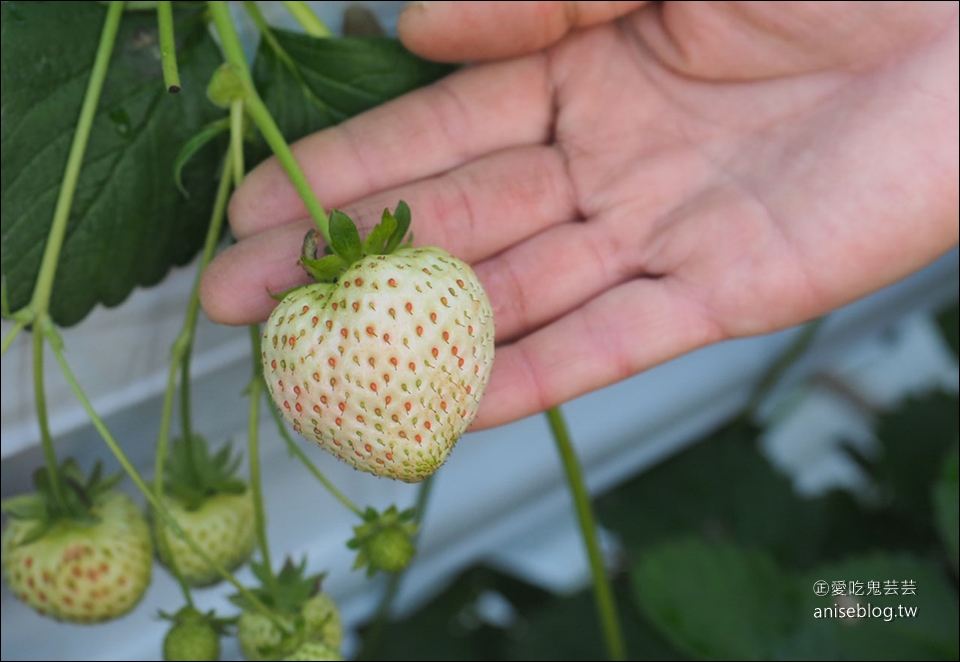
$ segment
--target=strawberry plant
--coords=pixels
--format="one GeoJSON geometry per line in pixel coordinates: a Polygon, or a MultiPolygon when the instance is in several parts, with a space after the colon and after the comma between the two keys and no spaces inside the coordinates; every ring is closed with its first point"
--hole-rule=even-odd
{"type": "MultiPolygon", "coordinates": [[[[60,620],[91,622],[117,617],[135,607],[149,584],[153,550],[179,583],[185,605],[174,614],[162,647],[166,659],[215,659],[232,619],[196,609],[192,591],[224,580],[236,589],[237,636],[248,659],[339,659],[342,631],[338,607],[319,588],[319,576],[289,562],[273,573],[259,466],[258,423],[264,390],[272,396],[271,410],[292,453],[359,521],[348,547],[357,551],[356,568],[392,574],[386,600],[395,594],[399,574],[415,555],[417,530],[430,482],[476,414],[492,367],[494,348],[493,312],[471,267],[439,248],[412,245],[410,209],[401,200],[365,238],[345,213],[324,210],[288,146],[290,141],[327,127],[449,73],[453,68],[414,57],[392,38],[336,38],[303,3],[286,3],[306,34],[271,28],[255,3],[242,3],[261,40],[250,67],[227,3],[2,3],[2,168],[2,314],[12,323],[1,344],[4,354],[24,331],[31,331],[34,399],[45,465],[35,476],[37,492],[3,502],[10,519],[2,543],[4,579],[17,596],[39,612],[60,620]],[[250,328],[253,372],[249,387],[248,477],[227,444],[213,454],[192,421],[191,360],[199,311],[199,277],[218,249],[229,194],[250,167],[272,153],[282,165],[317,227],[305,240],[300,263],[316,282],[285,294],[264,329],[250,328]],[[199,254],[198,273],[171,356],[151,484],[128,458],[71,369],[62,330],[80,323],[96,305],[117,306],[137,287],[152,286],[199,254]],[[87,480],[71,460],[59,463],[47,413],[44,362],[49,352],[112,455],[148,503],[150,524],[136,504],[96,471],[87,480]],[[289,427],[358,469],[405,482],[425,481],[416,509],[359,509],[312,464],[289,433],[289,427]],[[256,587],[246,587],[231,573],[255,554],[256,587]],[[171,430],[179,395],[179,436],[171,430]]],[[[624,656],[579,468],[558,410],[550,418],[572,486],[596,578],[598,603],[612,657],[624,656]]]]}

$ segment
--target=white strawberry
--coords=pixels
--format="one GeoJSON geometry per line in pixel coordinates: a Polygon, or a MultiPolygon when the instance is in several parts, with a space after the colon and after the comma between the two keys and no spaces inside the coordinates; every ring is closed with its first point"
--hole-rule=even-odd
{"type": "MultiPolygon", "coordinates": [[[[307,268],[329,278],[331,263],[337,282],[308,285],[289,293],[272,313],[263,333],[262,354],[264,373],[270,391],[281,412],[299,433],[360,470],[409,482],[420,481],[433,473],[444,461],[477,412],[495,354],[493,316],[487,296],[470,267],[437,247],[397,247],[409,223],[409,211],[402,202],[394,216],[385,211],[383,224],[373,231],[360,251],[358,243],[321,260],[303,259],[307,268]]],[[[333,213],[330,224],[350,222],[343,214],[333,213]]]]}

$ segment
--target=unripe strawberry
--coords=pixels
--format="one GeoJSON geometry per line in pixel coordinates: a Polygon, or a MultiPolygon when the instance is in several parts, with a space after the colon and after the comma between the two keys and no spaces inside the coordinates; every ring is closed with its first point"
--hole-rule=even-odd
{"type": "Polygon", "coordinates": [[[355,252],[358,258],[345,266],[335,282],[309,285],[290,292],[271,314],[263,333],[262,356],[265,380],[280,411],[299,433],[360,470],[409,482],[417,482],[432,474],[443,462],[475,416],[492,366],[494,350],[493,314],[487,296],[471,268],[437,247],[401,247],[387,254],[355,252]]]}
{"type": "Polygon", "coordinates": [[[315,662],[336,661],[343,660],[343,657],[334,649],[322,642],[312,641],[301,644],[292,654],[282,658],[286,662],[315,661],[315,662]]]}
{"type": "MultiPolygon", "coordinates": [[[[300,608],[300,613],[303,617],[302,628],[290,641],[285,640],[284,634],[266,615],[254,609],[243,610],[237,625],[237,635],[245,658],[252,661],[274,659],[273,654],[294,649],[298,641],[320,641],[334,651],[338,650],[342,639],[342,626],[339,611],[329,594],[319,593],[304,602],[300,608]]],[[[295,617],[277,610],[276,616],[293,627],[296,621],[295,617]]]]}
{"type": "MultiPolygon", "coordinates": [[[[254,508],[252,490],[248,489],[240,494],[219,494],[205,498],[194,511],[186,507],[183,501],[175,497],[163,496],[164,506],[188,536],[202,546],[205,552],[227,570],[234,570],[248,559],[256,542],[254,527],[254,508]]],[[[193,586],[204,587],[221,581],[221,576],[198,555],[158,517],[154,527],[158,558],[168,568],[174,561],[185,582],[193,586]]]]}
{"type": "Polygon", "coordinates": [[[38,493],[14,498],[4,503],[4,509],[12,515],[1,541],[3,575],[13,593],[40,613],[59,620],[84,623],[104,621],[118,617],[129,611],[139,602],[150,582],[153,550],[147,521],[136,504],[126,494],[110,489],[116,480],[100,481],[98,466],[89,482],[85,482],[74,464],[67,462],[61,471],[70,478],[66,502],[68,509],[55,514],[58,507],[50,494],[45,469],[37,473],[38,493]],[[83,494],[79,500],[74,494],[83,494]]]}
{"type": "Polygon", "coordinates": [[[292,654],[303,645],[310,642],[320,642],[336,653],[340,647],[343,631],[339,611],[333,599],[321,590],[322,574],[305,575],[306,559],[297,565],[288,559],[275,577],[264,564],[254,562],[250,565],[254,574],[261,582],[260,586],[248,589],[259,599],[259,607],[238,593],[230,599],[243,610],[237,623],[237,635],[244,657],[249,660],[276,660],[292,654]],[[263,607],[270,611],[264,614],[263,607]]]}
{"type": "Polygon", "coordinates": [[[163,660],[174,661],[209,661],[218,660],[220,655],[220,633],[217,620],[211,614],[205,615],[191,607],[185,607],[172,617],[173,624],[165,636],[163,644],[163,660]]]}
{"type": "MultiPolygon", "coordinates": [[[[204,438],[200,434],[174,440],[165,468],[164,493],[161,497],[163,506],[187,536],[203,549],[208,557],[230,572],[248,560],[256,542],[253,491],[235,474],[240,458],[232,455],[229,445],[224,445],[215,453],[211,453],[204,438]]],[[[172,570],[174,566],[184,581],[192,586],[203,587],[219,582],[222,576],[172,530],[166,520],[155,514],[153,530],[159,561],[172,570]]]]}

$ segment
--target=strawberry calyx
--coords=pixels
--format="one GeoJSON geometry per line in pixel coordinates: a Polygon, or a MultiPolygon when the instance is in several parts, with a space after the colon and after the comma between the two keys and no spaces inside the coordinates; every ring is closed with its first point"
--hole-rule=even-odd
{"type": "MultiPolygon", "coordinates": [[[[253,573],[259,582],[259,587],[250,587],[250,592],[266,606],[280,613],[297,616],[305,602],[321,591],[322,581],[327,573],[305,574],[306,557],[297,566],[292,559],[287,558],[279,573],[274,576],[268,566],[261,562],[251,562],[250,566],[253,573]]],[[[243,595],[235,594],[229,598],[231,602],[242,609],[255,609],[243,595]]]]}
{"type": "Polygon", "coordinates": [[[76,461],[70,457],[57,468],[57,478],[64,488],[61,500],[55,497],[50,474],[47,468],[39,468],[33,473],[34,492],[9,498],[0,503],[0,509],[12,519],[30,523],[30,529],[19,541],[19,545],[26,545],[40,539],[58,523],[67,520],[83,526],[94,526],[102,520],[94,512],[94,508],[118,483],[123,475],[119,473],[109,476],[103,476],[102,462],[97,462],[89,477],[85,477],[76,461]]]}
{"type": "Polygon", "coordinates": [[[318,283],[333,283],[354,263],[366,256],[391,254],[399,248],[412,242],[412,233],[408,238],[411,216],[409,206],[401,200],[392,213],[389,209],[384,209],[381,219],[362,242],[355,222],[342,212],[334,209],[329,215],[330,243],[324,247],[322,257],[318,257],[320,238],[320,233],[316,230],[309,231],[304,238],[300,261],[301,267],[318,283]]]}
{"type": "MultiPolygon", "coordinates": [[[[313,604],[313,613],[307,615],[308,607],[320,596],[325,573],[306,575],[306,557],[297,565],[288,557],[275,577],[265,563],[251,562],[251,570],[260,583],[258,587],[249,587],[249,591],[270,610],[276,621],[286,624],[286,631],[276,637],[271,643],[257,644],[256,659],[279,659],[295,651],[306,642],[323,640],[332,647],[339,647],[339,634],[331,641],[325,641],[329,637],[328,624],[340,632],[339,615],[330,598],[320,604],[313,604]],[[316,610],[320,606],[322,612],[318,622],[316,610]]],[[[235,594],[229,597],[230,601],[245,612],[239,622],[241,643],[243,647],[243,620],[248,613],[258,611],[243,595],[235,594]]]]}
{"type": "Polygon", "coordinates": [[[381,514],[371,507],[368,507],[363,516],[364,523],[353,528],[355,535],[347,544],[348,548],[358,550],[353,570],[366,568],[367,576],[371,576],[379,570],[387,572],[397,572],[405,568],[416,553],[414,538],[419,527],[415,521],[415,509],[411,508],[401,512],[393,505],[381,514]]]}
{"type": "Polygon", "coordinates": [[[164,473],[164,492],[178,500],[187,511],[194,511],[200,508],[207,499],[222,494],[241,495],[247,490],[247,483],[236,475],[241,459],[239,454],[233,455],[230,443],[225,443],[215,454],[211,454],[209,447],[205,439],[200,434],[192,434],[189,440],[178,438],[172,442],[164,473]]]}

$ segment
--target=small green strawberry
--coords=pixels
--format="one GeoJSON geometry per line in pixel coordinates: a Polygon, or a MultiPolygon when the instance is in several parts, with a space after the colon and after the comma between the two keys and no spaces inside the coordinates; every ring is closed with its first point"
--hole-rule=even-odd
{"type": "Polygon", "coordinates": [[[262,361],[268,387],[282,414],[298,432],[356,468],[378,475],[413,482],[422,480],[440,467],[476,414],[491,370],[494,353],[493,315],[487,296],[471,268],[439,248],[400,246],[410,222],[409,209],[401,201],[393,215],[385,209],[383,219],[361,246],[354,222],[338,211],[329,216],[333,254],[315,261],[311,255],[315,241],[308,236],[301,262],[319,282],[289,292],[270,317],[263,332],[262,361]]]}
{"type": "Polygon", "coordinates": [[[216,617],[213,611],[204,614],[190,606],[181,609],[173,616],[161,612],[161,617],[171,621],[172,625],[165,636],[163,644],[163,658],[168,661],[211,661],[218,660],[220,655],[220,637],[225,633],[227,626],[233,621],[216,617]]]}
{"type": "Polygon", "coordinates": [[[41,469],[34,474],[37,493],[13,498],[3,503],[3,510],[11,516],[0,542],[3,574],[12,592],[38,612],[59,620],[81,623],[99,622],[116,618],[128,612],[139,602],[150,583],[153,551],[148,523],[135,503],[125,494],[113,489],[120,476],[102,480],[99,464],[87,481],[73,461],[66,461],[59,470],[62,500],[54,499],[47,470],[41,469]]]}
{"type": "Polygon", "coordinates": [[[313,641],[302,643],[292,654],[283,658],[284,661],[294,662],[305,661],[314,661],[318,662],[331,661],[339,661],[344,659],[338,652],[323,642],[313,641]]]}
{"type": "Polygon", "coordinates": [[[412,559],[416,552],[414,540],[418,527],[414,520],[415,512],[412,508],[399,513],[397,506],[392,506],[381,514],[372,508],[367,508],[363,515],[363,524],[354,527],[354,537],[346,544],[349,548],[358,550],[353,570],[366,567],[368,577],[380,570],[387,572],[398,572],[406,567],[412,559]]]}
{"type": "Polygon", "coordinates": [[[321,642],[336,653],[341,645],[343,632],[339,611],[330,595],[320,591],[321,575],[304,576],[305,560],[298,566],[288,560],[277,576],[270,579],[267,567],[255,562],[250,566],[262,584],[252,590],[271,611],[273,619],[258,610],[241,596],[235,595],[230,599],[243,609],[237,624],[237,636],[244,655],[248,660],[266,660],[279,659],[294,652],[306,643],[321,642]],[[286,633],[275,623],[274,618],[285,624],[286,633]]]}
{"type": "MultiPolygon", "coordinates": [[[[225,446],[211,458],[204,438],[194,434],[189,444],[177,439],[172,445],[169,461],[166,466],[165,492],[161,500],[172,516],[188,535],[201,546],[209,556],[229,570],[234,570],[248,559],[255,545],[254,512],[253,494],[244,481],[234,476],[240,458],[231,458],[229,446],[225,446]]],[[[220,582],[221,576],[197,554],[159,518],[155,518],[153,530],[159,559],[167,567],[175,566],[185,581],[192,586],[208,586],[220,582]]]]}

